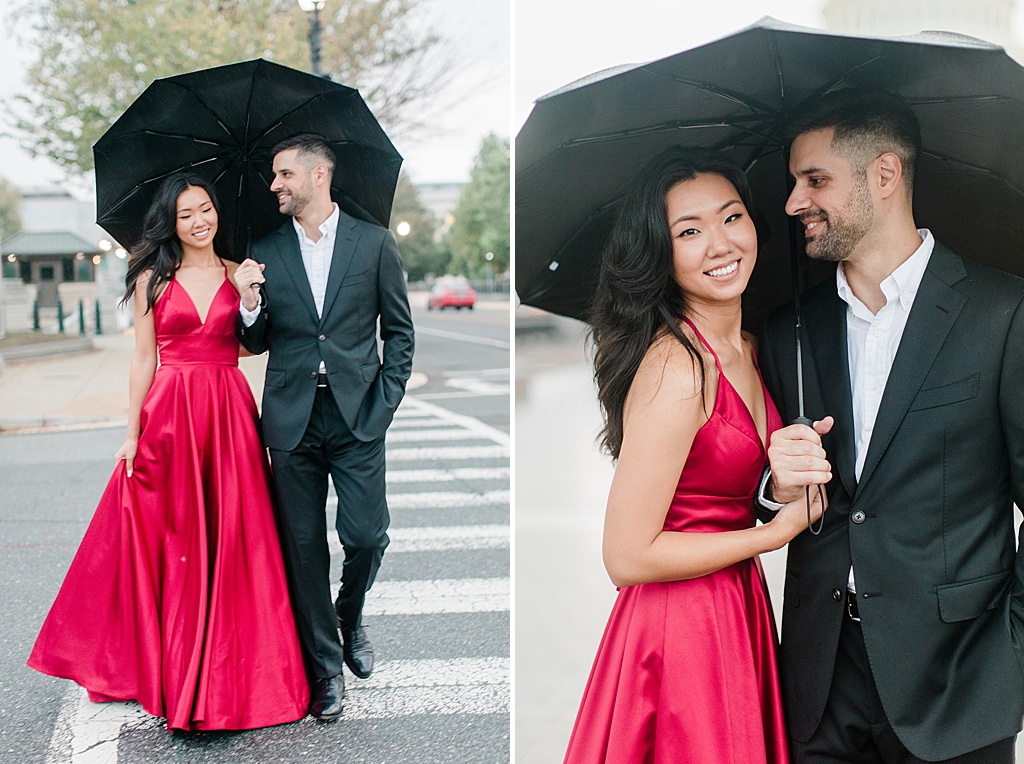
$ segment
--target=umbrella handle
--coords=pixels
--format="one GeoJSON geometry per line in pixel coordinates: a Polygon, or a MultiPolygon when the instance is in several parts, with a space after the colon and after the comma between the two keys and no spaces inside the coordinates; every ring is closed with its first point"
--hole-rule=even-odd
{"type": "MultiPolygon", "coordinates": [[[[810,486],[805,486],[805,492],[807,507],[808,529],[815,536],[820,535],[823,526],[824,518],[824,510],[819,521],[817,529],[813,526],[811,519],[811,509],[810,486]]],[[[805,416],[797,416],[790,424],[801,424],[809,427],[813,427],[813,421],[805,416]]],[[[824,505],[824,499],[822,486],[819,483],[816,487],[823,505],[824,505]]]]}

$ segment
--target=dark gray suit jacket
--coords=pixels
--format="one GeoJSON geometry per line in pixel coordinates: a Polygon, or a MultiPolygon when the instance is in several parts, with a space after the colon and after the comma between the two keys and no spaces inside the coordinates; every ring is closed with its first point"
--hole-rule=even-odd
{"type": "Polygon", "coordinates": [[[316,375],[322,359],[325,363],[331,391],[344,421],[357,438],[367,442],[384,435],[403,396],[411,372],[414,347],[414,330],[397,246],[389,230],[340,214],[322,314],[318,317],[292,221],[252,245],[251,257],[264,265],[266,305],[253,325],[246,328],[239,317],[238,332],[242,344],[254,354],[269,350],[262,409],[262,435],[267,448],[290,451],[297,446],[308,424],[316,391],[316,375]],[[383,364],[378,355],[377,336],[378,317],[383,344],[383,364]]]}
{"type": "MultiPolygon", "coordinates": [[[[802,298],[806,415],[815,420],[833,414],[837,423],[823,441],[835,475],[828,489],[831,501],[820,537],[804,532],[790,543],[785,587],[780,668],[789,732],[797,740],[807,742],[819,723],[829,691],[845,605],[834,594],[845,594],[849,567],[854,564],[862,629],[875,681],[888,720],[905,746],[926,761],[950,758],[1015,735],[1024,713],[1024,556],[1015,553],[1012,504],[1024,505],[1024,280],[963,260],[937,242],[908,319],[879,409],[861,478],[856,480],[851,387],[846,340],[846,308],[831,278],[802,298]]],[[[768,317],[760,344],[760,363],[766,384],[786,423],[797,416],[793,310],[790,304],[768,317]]]]}

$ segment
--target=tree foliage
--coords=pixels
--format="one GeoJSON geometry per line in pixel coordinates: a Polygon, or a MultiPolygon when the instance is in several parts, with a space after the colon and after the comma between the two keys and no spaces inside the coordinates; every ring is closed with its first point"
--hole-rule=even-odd
{"type": "Polygon", "coordinates": [[[21,231],[22,225],[19,212],[19,204],[21,196],[21,192],[16,186],[0,176],[0,241],[8,239],[21,231]]]}
{"type": "MultiPolygon", "coordinates": [[[[307,17],[294,0],[36,0],[24,3],[18,14],[32,23],[31,43],[37,55],[27,72],[28,93],[20,97],[12,122],[26,149],[35,156],[46,156],[75,174],[92,170],[92,144],[154,79],[258,57],[308,71],[310,66],[307,17]]],[[[447,86],[456,70],[441,38],[418,22],[415,12],[422,0],[329,0],[321,13],[322,37],[321,69],[335,81],[359,88],[376,116],[393,133],[420,127],[421,108],[447,86]]]]}
{"type": "Polygon", "coordinates": [[[440,275],[444,273],[451,257],[450,253],[433,239],[437,226],[437,221],[432,213],[420,202],[416,188],[403,171],[399,178],[392,210],[390,229],[396,238],[402,258],[403,266],[407,273],[410,282],[422,281],[428,274],[440,275]],[[403,222],[409,225],[408,233],[403,235],[398,226],[403,222]]]}
{"type": "Polygon", "coordinates": [[[484,138],[471,172],[470,181],[463,190],[454,214],[455,220],[448,234],[447,241],[452,254],[449,271],[475,278],[485,277],[489,262],[493,274],[505,272],[510,266],[510,145],[508,139],[501,139],[493,133],[484,138]],[[489,261],[485,257],[490,251],[494,258],[489,261]]]}

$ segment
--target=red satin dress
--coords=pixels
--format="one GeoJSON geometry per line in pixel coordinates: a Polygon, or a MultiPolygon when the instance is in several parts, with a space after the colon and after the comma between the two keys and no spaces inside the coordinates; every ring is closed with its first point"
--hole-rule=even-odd
{"type": "MultiPolygon", "coordinates": [[[[755,557],[695,579],[663,583],[648,583],[621,588],[611,613],[587,685],[565,759],[566,764],[785,764],[789,759],[776,662],[776,629],[760,561],[755,557]]],[[[697,432],[665,520],[664,530],[706,534],[754,527],[753,500],[767,456],[748,408],[722,372],[716,354],[720,379],[711,419],[697,432]]],[[[783,423],[766,390],[767,437],[783,423]]]]}
{"type": "Polygon", "coordinates": [[[258,415],[250,388],[238,367],[239,344],[234,331],[240,297],[226,278],[215,296],[204,324],[186,291],[173,279],[153,308],[160,363],[141,411],[141,431],[132,476],[127,478],[124,460],[118,463],[27,663],[43,673],[73,680],[88,689],[92,701],[138,700],[148,713],[166,717],[169,729],[247,729],[295,721],[306,715],[309,691],[292,614],[271,501],[269,466],[256,429],[258,415]]]}

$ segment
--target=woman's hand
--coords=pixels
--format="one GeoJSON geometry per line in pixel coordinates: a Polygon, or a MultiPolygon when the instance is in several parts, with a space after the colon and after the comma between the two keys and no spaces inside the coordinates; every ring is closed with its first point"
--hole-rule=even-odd
{"type": "Polygon", "coordinates": [[[115,461],[125,460],[126,464],[126,472],[128,477],[131,477],[133,472],[133,463],[137,453],[137,439],[128,438],[115,455],[115,461]]]}
{"type": "MultiPolygon", "coordinates": [[[[807,495],[802,496],[784,505],[768,525],[778,531],[779,549],[808,528],[807,495]]],[[[810,522],[814,523],[819,520],[827,507],[827,499],[822,504],[823,488],[819,493],[818,486],[810,486],[811,505],[810,510],[810,522]]]]}

